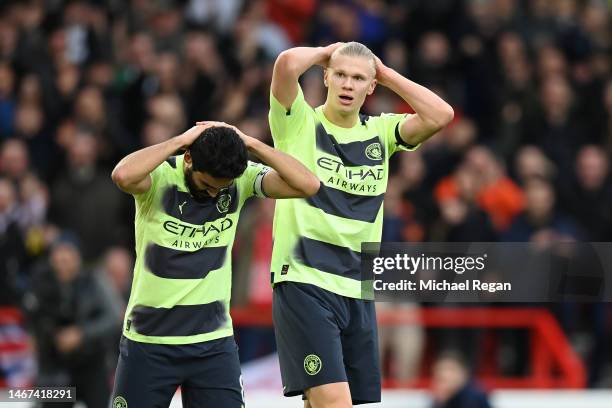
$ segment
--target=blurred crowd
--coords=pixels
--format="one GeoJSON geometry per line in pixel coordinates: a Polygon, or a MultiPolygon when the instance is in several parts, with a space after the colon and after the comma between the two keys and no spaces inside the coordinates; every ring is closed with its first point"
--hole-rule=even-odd
{"type": "MultiPolygon", "coordinates": [[[[219,120],[234,124],[250,135],[271,143],[267,119],[270,80],[274,60],[282,50],[297,45],[326,45],[332,42],[357,40],[369,46],[390,67],[443,96],[454,107],[455,121],[415,152],[394,156],[385,203],[384,241],[612,241],[612,181],[609,174],[612,145],[612,4],[605,0],[146,0],[5,0],[0,3],[0,303],[23,308],[37,344],[39,372],[56,378],[90,372],[90,364],[112,368],[123,308],[128,299],[133,259],[133,200],[112,184],[109,171],[120,158],[138,148],[158,143],[180,133],[197,120],[219,120]],[[46,368],[64,365],[64,373],[45,373],[46,368]],[[112,352],[106,362],[99,358],[109,347],[112,352]]],[[[234,303],[264,308],[270,304],[269,267],[273,202],[257,201],[246,207],[235,249],[234,303]]],[[[577,317],[565,326],[571,339],[581,339],[592,385],[600,385],[609,356],[601,345],[612,342],[608,305],[603,304],[570,314],[577,317]]],[[[410,112],[410,106],[380,86],[364,105],[364,113],[410,112]]],[[[255,330],[238,332],[245,359],[272,349],[270,333],[255,330]]],[[[325,95],[320,68],[313,68],[301,78],[305,97],[314,106],[324,103],[325,95]]],[[[0,377],[11,378],[10,364],[0,362],[0,377]]]]}

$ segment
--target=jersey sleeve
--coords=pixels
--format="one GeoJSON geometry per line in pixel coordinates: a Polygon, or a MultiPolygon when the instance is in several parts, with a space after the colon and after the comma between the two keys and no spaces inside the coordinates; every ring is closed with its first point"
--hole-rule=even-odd
{"type": "Polygon", "coordinates": [[[274,96],[270,91],[270,101],[269,122],[271,131],[275,146],[285,143],[293,137],[298,134],[300,129],[303,125],[307,117],[308,111],[311,108],[305,100],[301,87],[298,84],[298,93],[290,108],[286,109],[274,96]]]}
{"type": "Polygon", "coordinates": [[[142,212],[146,213],[153,203],[156,192],[159,188],[164,176],[164,166],[169,166],[168,162],[163,162],[158,166],[149,174],[151,178],[151,186],[146,192],[137,194],[133,194],[134,200],[135,198],[136,205],[142,212]]]}
{"type": "Polygon", "coordinates": [[[241,176],[239,185],[241,190],[241,194],[246,198],[253,197],[264,198],[268,196],[263,189],[263,179],[267,173],[271,170],[271,168],[262,164],[249,161],[246,170],[241,176]]]}
{"type": "Polygon", "coordinates": [[[145,203],[151,199],[155,195],[155,191],[159,188],[159,185],[163,176],[164,171],[163,166],[169,165],[165,162],[156,167],[149,175],[151,178],[151,186],[148,190],[143,193],[133,194],[136,202],[145,203]]]}
{"type": "Polygon", "coordinates": [[[383,113],[380,118],[382,130],[381,131],[381,136],[389,153],[389,157],[399,151],[413,151],[420,147],[421,143],[414,146],[409,145],[401,139],[400,132],[399,134],[401,124],[405,118],[412,116],[409,114],[399,114],[391,113],[393,114],[383,113]]]}

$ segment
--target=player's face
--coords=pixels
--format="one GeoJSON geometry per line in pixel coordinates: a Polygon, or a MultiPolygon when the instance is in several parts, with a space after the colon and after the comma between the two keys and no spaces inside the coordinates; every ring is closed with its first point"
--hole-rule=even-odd
{"type": "Polygon", "coordinates": [[[324,76],[325,84],[328,88],[327,104],[342,113],[349,114],[353,114],[359,111],[365,100],[366,96],[372,94],[376,85],[375,73],[375,67],[370,59],[363,57],[340,55],[334,55],[332,58],[324,76]]]}
{"type": "Polygon", "coordinates": [[[216,178],[205,172],[193,171],[191,165],[185,169],[185,180],[188,188],[192,196],[199,201],[205,201],[215,197],[219,194],[220,191],[232,185],[233,179],[229,178],[216,178]]]}

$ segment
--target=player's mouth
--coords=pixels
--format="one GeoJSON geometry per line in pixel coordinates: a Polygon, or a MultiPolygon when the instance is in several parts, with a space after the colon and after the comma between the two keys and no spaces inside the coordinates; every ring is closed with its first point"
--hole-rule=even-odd
{"type": "Polygon", "coordinates": [[[344,105],[351,105],[354,99],[352,96],[348,95],[339,95],[339,99],[341,104],[344,105]]]}

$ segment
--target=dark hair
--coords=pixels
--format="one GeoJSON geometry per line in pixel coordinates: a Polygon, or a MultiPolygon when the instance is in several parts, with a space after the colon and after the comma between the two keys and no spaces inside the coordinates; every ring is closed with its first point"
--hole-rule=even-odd
{"type": "Polygon", "coordinates": [[[245,145],[239,136],[233,129],[226,127],[212,127],[205,130],[195,141],[189,148],[192,159],[192,166],[193,171],[205,172],[214,177],[221,178],[235,178],[240,176],[245,170],[247,166],[247,150],[245,145]]]}
{"type": "Polygon", "coordinates": [[[470,368],[467,360],[464,355],[459,352],[455,350],[450,349],[448,350],[444,350],[440,353],[436,359],[436,363],[443,361],[451,361],[457,364],[464,370],[469,374],[470,372],[470,368]]]}

